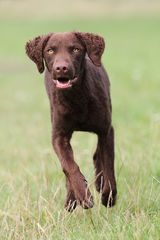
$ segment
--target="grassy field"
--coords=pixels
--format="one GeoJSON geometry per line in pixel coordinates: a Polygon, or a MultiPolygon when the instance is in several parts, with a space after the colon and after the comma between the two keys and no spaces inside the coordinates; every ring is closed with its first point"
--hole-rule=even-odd
{"type": "Polygon", "coordinates": [[[143,240],[160,240],[160,98],[160,75],[159,71],[160,51],[160,18],[146,17],[141,18],[132,17],[130,18],[105,18],[93,20],[74,19],[57,21],[49,20],[1,19],[0,24],[1,33],[0,56],[0,239],[33,240],[37,239],[76,240],[113,240],[126,240],[130,239],[143,240]],[[86,177],[90,185],[95,201],[94,208],[86,211],[79,207],[71,214],[67,213],[63,208],[65,197],[65,180],[58,160],[52,150],[50,133],[51,127],[48,101],[43,84],[43,76],[39,75],[33,63],[25,56],[24,45],[27,40],[39,34],[55,31],[77,30],[95,32],[103,35],[106,41],[106,48],[103,58],[103,62],[108,71],[111,83],[113,110],[113,119],[116,135],[116,172],[118,187],[118,196],[117,205],[112,209],[107,209],[101,205],[100,198],[94,187],[94,173],[92,158],[96,144],[96,138],[93,134],[77,133],[73,136],[72,143],[77,161],[86,177]]]}

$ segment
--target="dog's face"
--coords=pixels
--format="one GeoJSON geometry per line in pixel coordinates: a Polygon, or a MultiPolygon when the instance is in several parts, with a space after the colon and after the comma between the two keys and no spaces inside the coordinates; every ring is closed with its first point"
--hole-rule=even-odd
{"type": "Polygon", "coordinates": [[[68,88],[72,86],[72,84],[76,82],[81,72],[81,67],[84,61],[85,52],[85,48],[84,47],[77,38],[74,33],[56,33],[51,36],[46,45],[43,52],[44,59],[47,67],[52,76],[54,82],[57,88],[68,88]]]}
{"type": "Polygon", "coordinates": [[[34,39],[26,44],[26,52],[29,57],[35,62],[40,73],[44,72],[44,61],[47,68],[51,75],[52,79],[55,84],[56,88],[69,88],[78,81],[81,75],[84,63],[85,63],[84,59],[86,52],[93,63],[97,66],[101,66],[101,57],[104,50],[104,46],[105,46],[103,38],[97,35],[87,33],[73,32],[68,33],[52,33],[44,36],[38,37],[34,39]]]}

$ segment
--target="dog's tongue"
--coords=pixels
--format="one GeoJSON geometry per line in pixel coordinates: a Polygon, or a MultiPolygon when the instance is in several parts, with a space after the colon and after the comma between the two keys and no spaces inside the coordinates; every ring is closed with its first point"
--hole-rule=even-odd
{"type": "Polygon", "coordinates": [[[59,88],[68,88],[72,86],[70,82],[70,80],[69,80],[66,82],[61,82],[57,80],[56,83],[56,87],[59,88]]]}

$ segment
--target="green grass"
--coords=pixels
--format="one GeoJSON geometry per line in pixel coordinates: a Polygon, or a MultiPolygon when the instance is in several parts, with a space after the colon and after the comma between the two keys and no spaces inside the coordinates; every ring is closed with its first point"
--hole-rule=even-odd
{"type": "Polygon", "coordinates": [[[76,19],[56,21],[12,20],[1,20],[0,25],[1,33],[0,56],[0,239],[24,239],[89,240],[110,240],[114,239],[125,240],[131,239],[142,240],[160,240],[160,134],[160,75],[159,71],[160,41],[160,18],[130,18],[91,20],[86,21],[76,19]],[[39,75],[33,63],[25,56],[24,45],[27,40],[39,34],[54,31],[68,31],[77,29],[83,31],[98,32],[106,38],[106,50],[102,60],[110,75],[113,107],[113,119],[116,135],[116,172],[118,187],[118,196],[117,205],[112,209],[107,209],[101,205],[100,198],[94,187],[94,173],[92,158],[96,145],[96,136],[88,133],[77,133],[73,135],[72,143],[77,161],[89,182],[95,201],[94,208],[86,211],[78,207],[73,214],[67,213],[63,208],[65,197],[65,180],[58,160],[52,150],[50,135],[51,126],[50,122],[49,105],[43,82],[43,76],[39,75]]]}

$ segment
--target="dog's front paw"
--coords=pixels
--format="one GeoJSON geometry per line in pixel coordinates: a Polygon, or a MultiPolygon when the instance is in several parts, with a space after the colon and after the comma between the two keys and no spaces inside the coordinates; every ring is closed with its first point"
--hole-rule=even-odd
{"type": "Polygon", "coordinates": [[[87,185],[87,182],[83,176],[83,175],[79,176],[78,176],[73,179],[72,184],[74,191],[75,197],[77,201],[77,203],[81,205],[84,209],[88,209],[93,207],[94,204],[93,199],[93,198],[89,189],[87,185]]]}
{"type": "Polygon", "coordinates": [[[71,212],[75,209],[77,205],[77,201],[75,197],[75,195],[73,191],[69,191],[67,195],[66,202],[65,203],[65,207],[67,211],[71,212]]]}
{"type": "MultiPolygon", "coordinates": [[[[82,200],[80,200],[80,204],[84,209],[88,209],[93,207],[94,204],[93,197],[91,194],[92,193],[86,194],[89,196],[87,196],[82,200]]],[[[88,190],[89,189],[85,190],[88,191],[88,190]]]]}

